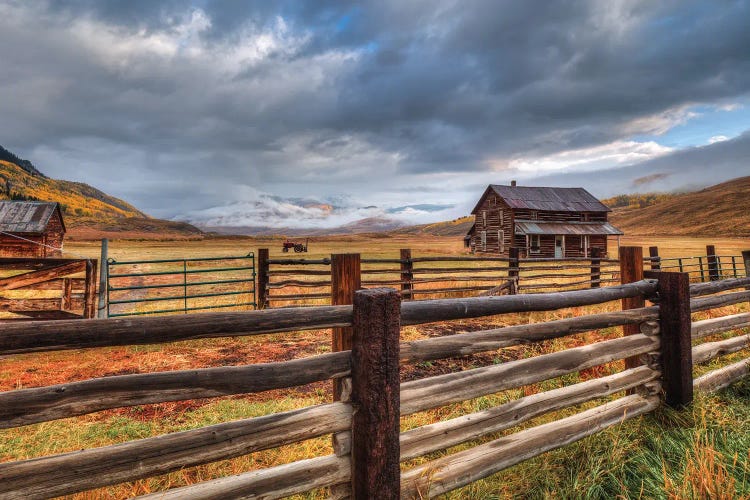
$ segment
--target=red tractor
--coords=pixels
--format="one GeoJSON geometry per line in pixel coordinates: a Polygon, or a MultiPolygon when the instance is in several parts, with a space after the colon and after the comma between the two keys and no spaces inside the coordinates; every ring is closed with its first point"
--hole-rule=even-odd
{"type": "Polygon", "coordinates": [[[288,253],[290,249],[293,249],[295,253],[308,252],[308,247],[309,237],[305,241],[304,245],[301,243],[296,243],[287,239],[287,240],[283,242],[282,251],[288,253]]]}

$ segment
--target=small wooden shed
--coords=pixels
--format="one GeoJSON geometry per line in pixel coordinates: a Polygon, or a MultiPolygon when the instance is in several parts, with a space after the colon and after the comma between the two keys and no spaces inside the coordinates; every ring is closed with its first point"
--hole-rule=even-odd
{"type": "Polygon", "coordinates": [[[28,201],[0,201],[0,257],[18,257],[43,258],[60,257],[66,230],[59,204],[54,202],[28,201]]]}
{"type": "Polygon", "coordinates": [[[518,186],[514,180],[510,185],[489,185],[479,200],[472,213],[475,217],[475,223],[465,238],[465,242],[472,252],[497,254],[508,257],[511,246],[517,248],[521,256],[547,258],[590,257],[593,249],[599,249],[601,257],[607,253],[607,238],[624,234],[607,221],[610,209],[583,188],[537,187],[518,186]]]}

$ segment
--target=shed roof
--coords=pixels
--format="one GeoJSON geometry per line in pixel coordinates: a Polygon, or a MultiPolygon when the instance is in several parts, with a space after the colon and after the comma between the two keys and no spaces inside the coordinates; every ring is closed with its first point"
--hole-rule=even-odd
{"type": "Polygon", "coordinates": [[[543,235],[622,235],[624,233],[607,222],[546,222],[522,220],[517,220],[515,224],[515,234],[528,235],[536,234],[543,235]]]}
{"type": "Polygon", "coordinates": [[[490,184],[471,214],[475,214],[490,190],[494,191],[511,209],[526,209],[542,211],[587,212],[607,212],[611,210],[583,188],[539,187],[495,185],[490,184]]]}
{"type": "MultiPolygon", "coordinates": [[[[60,211],[59,204],[54,202],[26,201],[0,201],[0,231],[16,233],[22,233],[39,234],[44,233],[51,218],[55,211],[60,211]]],[[[63,231],[65,231],[65,227],[63,222],[63,231]]],[[[60,212],[60,217],[62,222],[62,216],[60,212]]]]}

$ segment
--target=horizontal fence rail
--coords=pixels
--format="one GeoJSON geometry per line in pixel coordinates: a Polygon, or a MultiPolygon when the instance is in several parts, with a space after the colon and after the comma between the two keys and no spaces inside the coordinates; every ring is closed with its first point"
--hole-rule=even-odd
{"type": "MultiPolygon", "coordinates": [[[[140,316],[99,320],[14,323],[0,326],[0,355],[125,345],[152,344],[204,338],[262,335],[304,330],[333,329],[333,352],[288,361],[103,377],[49,386],[0,391],[0,428],[11,428],[128,406],[246,394],[295,387],[332,380],[337,401],[94,448],[0,464],[0,498],[49,498],[127,482],[327,436],[331,438],[333,453],[153,493],[144,498],[282,497],[330,487],[332,496],[360,498],[420,498],[443,494],[489,476],[518,463],[668,405],[679,409],[691,403],[693,389],[715,391],[750,375],[750,357],[706,372],[706,364],[750,349],[750,334],[750,278],[746,275],[692,284],[688,273],[642,269],[663,262],[654,256],[629,260],[623,284],[557,292],[401,301],[423,283],[413,276],[440,276],[421,267],[441,260],[431,257],[412,258],[405,251],[399,259],[326,258],[307,265],[334,268],[333,281],[342,280],[343,266],[360,267],[363,290],[343,285],[334,299],[338,305],[160,317],[140,316]],[[400,342],[402,326],[567,309],[576,316],[537,323],[518,324],[400,342]],[[527,344],[536,347],[494,364],[400,381],[399,367],[502,350],[527,344]],[[403,419],[426,411],[427,423],[399,432],[403,419]],[[582,308],[615,302],[624,310],[590,313],[582,308]],[[497,436],[545,414],[553,421],[497,436]],[[477,398],[489,398],[476,410],[452,411],[477,398]],[[396,281],[397,290],[379,287],[390,279],[390,272],[410,279],[396,281]],[[599,341],[579,343],[588,337],[565,337],[599,331],[599,341]],[[712,310],[707,319],[693,319],[696,313],[712,310]],[[531,387],[531,392],[508,392],[531,387]],[[737,306],[730,314],[722,308],[737,306]]],[[[271,259],[259,251],[259,265],[279,265],[263,278],[283,289],[302,259],[271,259]]],[[[467,262],[483,260],[500,269],[504,259],[462,257],[460,266],[476,272],[467,262]]],[[[315,273],[307,275],[312,289],[325,279],[315,273]]],[[[533,266],[555,266],[550,260],[536,259],[533,266]]],[[[508,273],[522,270],[508,262],[508,273]]]]}

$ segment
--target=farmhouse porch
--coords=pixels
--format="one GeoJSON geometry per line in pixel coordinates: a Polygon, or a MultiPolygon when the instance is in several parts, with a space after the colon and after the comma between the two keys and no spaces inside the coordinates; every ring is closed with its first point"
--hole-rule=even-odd
{"type": "Polygon", "coordinates": [[[619,247],[619,236],[623,234],[622,232],[607,222],[544,222],[528,220],[515,220],[515,237],[516,245],[522,249],[522,256],[527,258],[538,257],[564,258],[571,257],[592,257],[592,249],[599,249],[606,253],[608,236],[618,236],[618,249],[619,247]]]}

